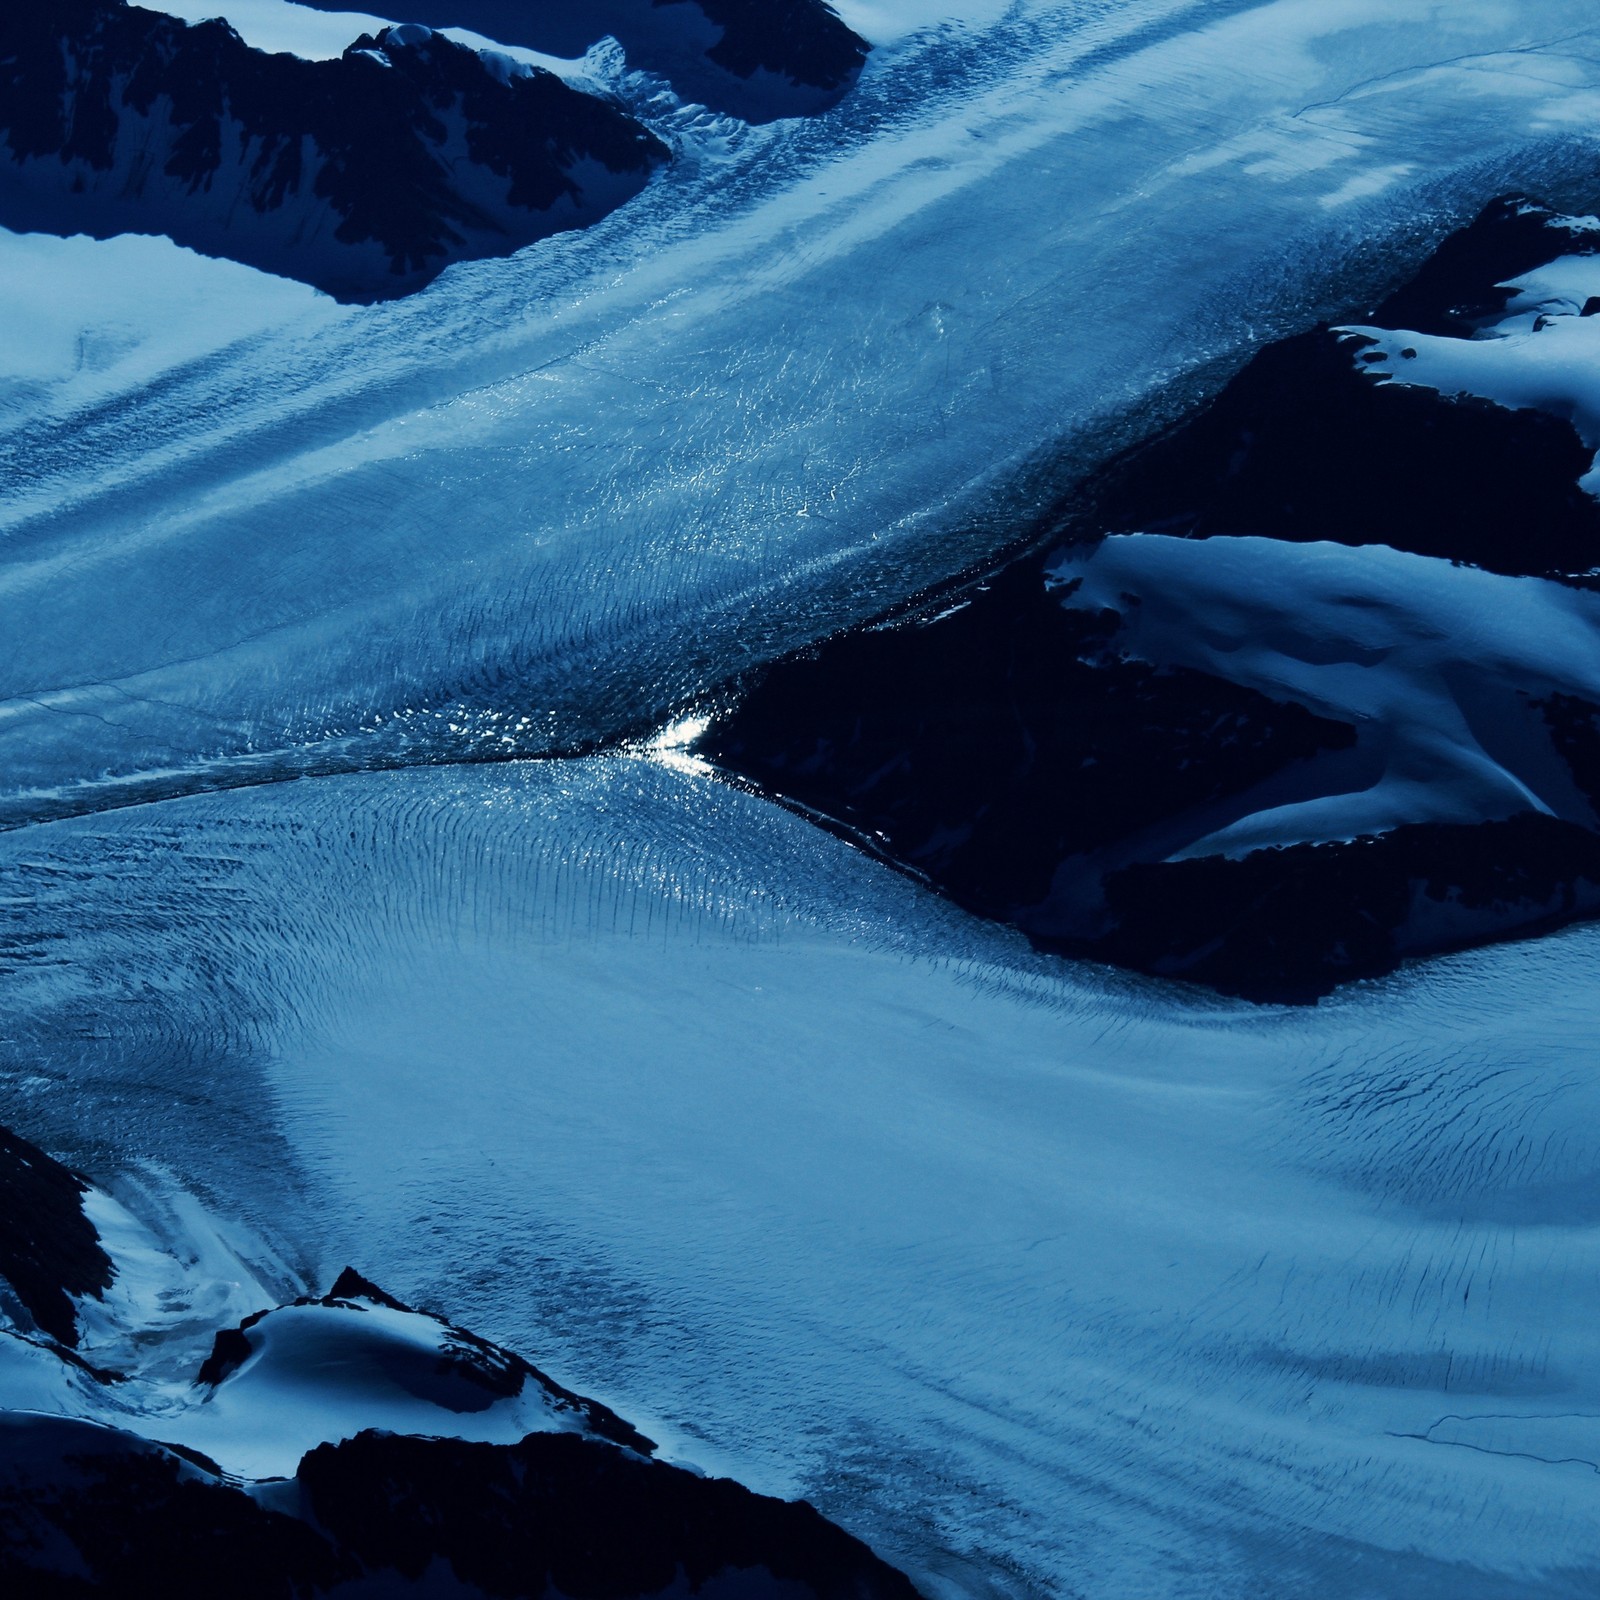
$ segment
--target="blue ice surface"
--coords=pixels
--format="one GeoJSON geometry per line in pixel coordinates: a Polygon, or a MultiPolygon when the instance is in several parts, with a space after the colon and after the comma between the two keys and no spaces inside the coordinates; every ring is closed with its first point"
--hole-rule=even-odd
{"type": "Polygon", "coordinates": [[[586,234],[453,271],[409,302],[350,311],[171,253],[67,240],[60,271],[149,275],[9,336],[25,346],[0,411],[0,813],[6,997],[0,1116],[117,1185],[165,1177],[236,1218],[309,1285],[350,1260],[615,1404],[679,1457],[818,1504],[937,1594],[1547,1596],[1592,1593],[1600,1570],[1595,1222],[1593,930],[1433,963],[1286,1014],[1043,960],[793,817],[682,765],[639,754],[463,765],[588,750],[681,714],[727,676],[1004,545],[1111,429],[1147,427],[1176,379],[1202,390],[1252,345],[1386,283],[1493,192],[1570,171],[1594,105],[1593,16],[1577,3],[1025,7],[986,28],[905,37],[828,118],[752,131],[666,106],[680,160],[641,200],[586,234]],[[155,281],[171,269],[211,312],[188,330],[155,281]]]}

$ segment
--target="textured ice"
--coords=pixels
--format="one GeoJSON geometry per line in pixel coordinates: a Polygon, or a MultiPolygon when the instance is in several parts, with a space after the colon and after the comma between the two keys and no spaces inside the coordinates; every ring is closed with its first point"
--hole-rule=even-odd
{"type": "Polygon", "coordinates": [[[1450,1418],[1499,1416],[1481,1443],[1546,1437],[1549,1417],[1600,1415],[1600,1365],[1586,1288],[1595,1273],[1594,930],[1418,968],[1301,1014],[1187,999],[1161,986],[1045,962],[780,810],[653,761],[623,759],[365,775],[191,799],[25,829],[4,840],[5,894],[27,881],[72,897],[70,922],[44,893],[14,926],[53,937],[14,981],[0,1118],[90,1126],[118,1106],[128,1140],[196,1183],[221,1168],[208,1126],[281,1129],[305,1208],[229,1169],[244,1218],[313,1242],[325,1273],[351,1252],[402,1297],[432,1303],[624,1411],[677,1455],[775,1492],[804,1494],[938,1592],[1367,1595],[1584,1594],[1600,1568],[1595,1472],[1462,1447],[1450,1418]],[[77,1033],[116,1021],[122,1073],[83,1076],[77,1033]],[[40,1074],[74,1081],[72,1108],[25,1087],[40,1074]],[[162,1114],[181,1087],[188,1114],[162,1114]]]}
{"type": "Polygon", "coordinates": [[[1082,459],[1063,444],[1138,410],[1174,378],[1234,360],[1249,342],[1388,280],[1410,262],[1356,253],[1384,219],[1405,215],[1415,248],[1509,181],[1556,170],[1548,132],[1595,78],[1582,5],[1152,4],[1021,11],[988,28],[908,35],[831,115],[754,130],[670,110],[658,125],[682,145],[674,172],[618,218],[502,263],[462,265],[407,302],[330,320],[321,310],[137,384],[7,419],[0,584],[0,735],[6,816],[16,819],[273,773],[465,754],[579,749],[675,712],[731,670],[856,616],[1007,541],[1082,459]],[[1411,168],[1373,200],[1324,209],[1360,172],[1411,168]]]}
{"type": "Polygon", "coordinates": [[[1202,540],[1131,534],[1062,555],[1049,573],[1070,609],[1121,612],[1115,647],[1138,659],[1211,673],[1357,727],[1355,748],[1321,753],[1294,769],[1295,800],[1263,810],[1186,846],[1182,855],[1241,854],[1268,846],[1346,840],[1416,822],[1473,823],[1534,811],[1589,825],[1589,804],[1551,749],[1539,702],[1558,692],[1600,700],[1600,596],[1534,577],[1508,577],[1375,545],[1359,546],[1228,537],[1202,540]]]}
{"type": "Polygon", "coordinates": [[[347,1260],[619,1407],[678,1456],[814,1502],[940,1595],[1591,1596],[1600,1582],[1600,1480],[1581,1438],[1599,1410],[1595,929],[1415,968],[1299,1013],[1264,1011],[1042,959],[786,813],[662,759],[612,757],[381,771],[383,764],[584,749],[680,718],[725,674],[868,611],[1011,540],[1094,449],[1152,425],[1268,335],[1363,303],[1494,191],[1546,186],[1587,158],[1597,84],[1592,7],[1569,0],[1227,4],[1137,3],[983,10],[971,26],[900,34],[828,117],[749,131],[632,89],[680,157],[630,214],[507,260],[457,267],[409,302],[353,312],[146,241],[3,241],[4,261],[125,275],[73,328],[7,324],[19,371],[0,419],[0,768],[7,833],[0,837],[0,1120],[92,1172],[150,1242],[146,1330],[186,1351],[202,1306],[170,1300],[190,1258],[239,1293],[318,1285],[347,1260]],[[175,331],[190,282],[209,313],[175,331]],[[176,1195],[212,1220],[184,1233],[176,1195]]]}

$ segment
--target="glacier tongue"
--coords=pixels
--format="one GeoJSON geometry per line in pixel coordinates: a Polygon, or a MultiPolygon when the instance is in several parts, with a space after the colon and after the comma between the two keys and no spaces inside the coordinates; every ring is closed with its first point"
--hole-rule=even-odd
{"type": "Polygon", "coordinates": [[[123,1125],[125,1139],[187,1181],[222,1185],[247,1225],[294,1234],[330,1268],[352,1252],[404,1299],[442,1304],[489,1338],[526,1348],[686,1458],[770,1492],[804,1494],[936,1593],[1579,1595],[1600,1562],[1594,1471],[1554,1461],[1551,1417],[1600,1414],[1589,1297],[1595,1257],[1594,929],[1432,965],[1294,1014],[1181,997],[1160,985],[1045,962],[799,820],[706,779],[627,759],[365,775],[178,801],[32,827],[0,840],[0,874],[23,959],[10,994],[0,1120],[123,1125]],[[306,1209],[283,1211],[282,1175],[222,1164],[210,1128],[232,1117],[241,1136],[283,1137],[306,1209]],[[116,1029],[120,1072],[84,1072],[81,1033],[116,1029]],[[26,881],[70,885],[72,913],[17,905],[26,881]],[[73,1096],[29,1091],[59,1073],[73,1096]]]}
{"type": "Polygon", "coordinates": [[[854,96],[826,118],[748,131],[678,113],[679,169],[620,218],[505,261],[461,266],[410,302],[331,319],[311,311],[173,370],[161,382],[8,413],[0,686],[7,820],[291,772],[489,753],[578,749],[649,723],[743,665],[868,612],[913,584],[968,564],[1016,534],[1081,457],[1054,449],[1099,425],[1148,426],[1162,385],[1233,357],[1247,341],[1384,283],[1395,265],[1348,257],[1383,219],[1403,218],[1417,245],[1508,180],[1536,181],[1552,140],[1579,131],[1594,77],[1584,7],[1279,4],[1249,7],[1162,4],[1025,9],[986,30],[914,35],[875,55],[854,96]]]}
{"type": "MultiPolygon", "coordinates": [[[[0,413],[0,822],[29,823],[0,837],[0,1123],[177,1216],[224,1300],[279,1270],[321,1280],[347,1259],[617,1404],[675,1457],[814,1501],[939,1596],[1592,1596],[1600,1566],[1599,1478],[1582,1429],[1598,1416],[1594,927],[1403,971],[1287,1013],[1045,959],[780,809],[711,780],[677,752],[446,767],[422,763],[578,750],[646,733],[731,673],[992,553],[1040,514],[1087,454],[1150,427],[1271,332],[1364,302],[1493,191],[1556,185],[1592,153],[1594,17],[1575,1],[1135,3],[1016,7],[982,27],[904,34],[829,117],[749,131],[674,104],[655,108],[681,159],[628,215],[505,260],[458,267],[408,302],[347,312],[275,283],[234,294],[231,270],[139,242],[0,240],[0,260],[158,274],[180,259],[206,315],[167,343],[183,295],[118,291],[77,326],[11,332],[30,360],[0,413]]],[[[124,1286],[186,1337],[204,1296],[177,1305],[157,1250],[124,1286]]],[[[49,1394],[31,1353],[6,1348],[8,1396],[49,1394]]],[[[1167,546],[1127,540],[1099,561],[1175,559],[1167,546]]],[[[1434,595],[1477,593],[1479,574],[1452,573],[1434,595]]]]}

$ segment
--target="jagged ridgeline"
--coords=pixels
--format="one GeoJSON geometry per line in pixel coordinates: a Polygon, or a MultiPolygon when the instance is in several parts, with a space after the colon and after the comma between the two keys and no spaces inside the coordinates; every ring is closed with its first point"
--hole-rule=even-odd
{"type": "Polygon", "coordinates": [[[1600,909],[1600,474],[1600,407],[1588,377],[1600,360],[1600,225],[1508,197],[1444,243],[1415,279],[1353,328],[1320,328],[1264,348],[1208,406],[1108,465],[1080,489],[1043,547],[985,578],[783,660],[737,690],[698,746],[704,755],[840,827],[979,913],[1013,923],[1038,944],[1265,1000],[1305,1000],[1414,956],[1544,927],[1600,909]]]}
{"type": "MultiPolygon", "coordinates": [[[[566,57],[579,56],[600,39],[612,36],[622,45],[630,65],[666,77],[680,97],[755,122],[819,112],[837,102],[856,80],[870,48],[823,0],[397,0],[384,14],[437,27],[460,26],[500,41],[566,57]]],[[[308,0],[323,11],[344,9],[346,0],[308,0]]]]}
{"type": "Polygon", "coordinates": [[[190,24],[116,0],[61,0],[51,5],[0,8],[0,136],[9,159],[0,160],[0,226],[65,234],[157,233],[201,251],[310,283],[344,300],[371,300],[411,292],[455,260],[509,253],[550,234],[592,223],[635,195],[669,153],[663,143],[612,101],[494,52],[477,52],[419,26],[392,27],[356,39],[339,59],[309,60],[252,49],[222,20],[190,24]]]}
{"type": "Polygon", "coordinates": [[[187,1243],[163,1238],[31,1142],[0,1126],[0,1592],[10,1596],[145,1596],[287,1600],[287,1596],[400,1594],[456,1600],[564,1595],[604,1600],[700,1592],[788,1600],[918,1600],[910,1581],[804,1502],[785,1502],[655,1459],[655,1443],[605,1405],[567,1389],[519,1355],[395,1298],[348,1267],[324,1296],[303,1296],[217,1329],[209,1355],[175,1375],[146,1370],[173,1358],[185,1335],[162,1317],[217,1289],[187,1243]],[[162,1261],[178,1275],[153,1295],[147,1272],[162,1261]],[[110,1251],[95,1219],[118,1235],[110,1251]]]}

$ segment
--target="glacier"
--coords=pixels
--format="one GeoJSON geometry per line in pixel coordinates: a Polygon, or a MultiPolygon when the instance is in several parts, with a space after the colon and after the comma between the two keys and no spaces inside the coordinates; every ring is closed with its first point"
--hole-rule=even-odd
{"type": "Polygon", "coordinates": [[[1260,339],[1402,271],[1364,243],[1398,216],[1423,245],[1508,183],[1559,171],[1593,90],[1574,6],[1322,6],[1266,6],[1140,6],[1023,13],[986,31],[936,31],[875,54],[856,93],[827,117],[754,129],[686,117],[676,169],[609,221],[496,268],[462,264],[401,305],[332,317],[320,305],[128,385],[63,383],[7,416],[1,529],[9,626],[0,647],[1,814],[17,821],[197,786],[385,761],[578,751],[667,719],[738,667],[878,610],[886,600],[1004,545],[1117,430],[1150,428],[1185,376],[1201,383],[1260,339]]]}
{"type": "MultiPolygon", "coordinates": [[[[801,1493],[936,1594],[1584,1594],[1598,1566],[1595,1469],[1567,1443],[1600,1413],[1590,1294],[1595,1258],[1594,928],[1444,960],[1346,990],[1313,1011],[1260,1009],[1042,957],[780,809],[644,756],[338,776],[61,820],[4,836],[4,893],[37,955],[13,957],[5,1109],[78,1164],[115,1160],[136,1179],[222,1187],[240,1223],[315,1277],[351,1257],[411,1303],[441,1303],[488,1337],[530,1345],[562,1379],[624,1411],[667,1452],[776,1494],[801,1493]]],[[[216,1450],[211,1419],[162,1415],[158,1437],[216,1450]]]]}
{"type": "MultiPolygon", "coordinates": [[[[516,1349],[633,1419],[674,1459],[811,1501],[936,1596],[1587,1596],[1600,1580],[1600,1356],[1589,1299],[1597,1273],[1596,928],[1414,964],[1302,1010],[1254,1006],[1039,954],[788,812],[716,779],[661,736],[734,674],[991,558],[1037,528],[1084,467],[1215,389],[1257,344],[1392,288],[1444,233],[1510,186],[1582,208],[1600,88],[1593,9],[1563,0],[1046,3],[950,10],[881,0],[839,8],[877,46],[854,93],[825,116],[752,128],[686,103],[602,48],[580,66],[675,148],[674,166],[608,220],[502,260],[459,264],[406,301],[355,308],[159,241],[0,237],[8,285],[0,480],[0,1121],[101,1178],[162,1299],[167,1248],[212,1272],[211,1321],[323,1281],[344,1262],[516,1349]]],[[[188,1350],[203,1318],[184,1302],[163,1337],[188,1350]]]]}

